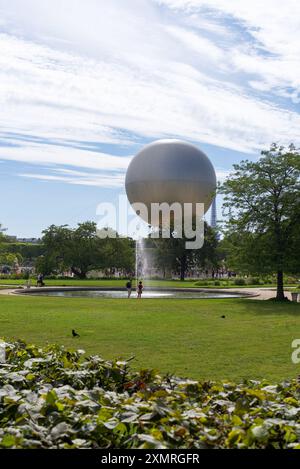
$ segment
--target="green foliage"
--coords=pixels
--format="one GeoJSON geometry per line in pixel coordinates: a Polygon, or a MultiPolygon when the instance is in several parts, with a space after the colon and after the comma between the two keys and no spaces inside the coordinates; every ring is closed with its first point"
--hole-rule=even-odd
{"type": "Polygon", "coordinates": [[[210,282],[207,280],[197,280],[199,281],[195,282],[195,286],[200,287],[204,286],[203,287],[209,286],[211,282],[210,282]]]}
{"type": "Polygon", "coordinates": [[[0,253],[0,264],[3,264],[9,266],[13,266],[17,263],[21,263],[22,261],[22,256],[18,253],[14,254],[7,252],[5,253],[0,253]]]}
{"type": "Polygon", "coordinates": [[[17,242],[13,243],[9,242],[5,242],[2,246],[2,250],[5,252],[13,254],[19,254],[21,255],[23,259],[33,261],[39,256],[41,256],[44,252],[44,246],[41,244],[19,243],[17,242]]]}
{"type": "MultiPolygon", "coordinates": [[[[260,278],[259,277],[250,277],[248,278],[246,283],[249,285],[259,285],[264,283],[260,280],[260,278]]],[[[272,282],[268,282],[266,283],[270,283],[272,282]]]]}
{"type": "Polygon", "coordinates": [[[19,251],[12,251],[7,247],[9,247],[9,243],[7,243],[7,239],[3,233],[5,230],[0,223],[0,265],[13,266],[16,264],[21,262],[23,258],[19,251]]]}
{"type": "MultiPolygon", "coordinates": [[[[220,286],[223,288],[228,288],[236,286],[245,286],[247,285],[252,286],[269,285],[267,286],[276,285],[276,279],[271,277],[258,277],[260,276],[254,277],[251,276],[246,278],[237,277],[225,278],[219,278],[218,280],[208,279],[195,281],[194,286],[197,287],[207,287],[220,286]]],[[[284,281],[288,284],[296,284],[296,279],[291,277],[286,277],[284,281]]]]}
{"type": "Polygon", "coordinates": [[[255,275],[277,272],[277,299],[284,300],[283,285],[283,272],[300,273],[300,236],[299,232],[300,214],[300,156],[298,150],[291,144],[288,149],[272,144],[270,150],[262,152],[262,156],[256,163],[246,160],[234,166],[234,171],[221,187],[221,191],[224,195],[224,208],[228,218],[226,234],[223,246],[227,252],[227,263],[231,269],[255,275]]]}
{"type": "Polygon", "coordinates": [[[300,448],[300,417],[299,386],[295,381],[272,385],[267,382],[248,381],[241,384],[191,381],[171,376],[162,377],[152,370],[130,371],[128,360],[106,361],[98,356],[83,357],[84,351],[72,352],[56,345],[43,349],[20,342],[6,344],[7,364],[0,366],[0,447],[7,448],[168,448],[300,448]]]}
{"type": "Polygon", "coordinates": [[[246,285],[246,283],[245,279],[241,278],[235,278],[234,280],[234,284],[238,286],[242,286],[246,285]]]}
{"type": "Polygon", "coordinates": [[[204,230],[204,246],[200,249],[186,249],[186,241],[192,241],[184,237],[180,238],[173,237],[166,239],[162,238],[162,237],[154,241],[156,257],[156,263],[157,267],[163,269],[164,273],[167,270],[177,272],[180,276],[181,281],[185,279],[186,271],[193,268],[197,269],[207,269],[212,267],[216,268],[218,265],[218,254],[217,249],[218,245],[217,232],[205,223],[204,230]]]}
{"type": "Polygon", "coordinates": [[[2,241],[6,238],[5,237],[3,233],[7,230],[4,228],[3,227],[3,226],[0,222],[0,241],[2,241]]]}
{"type": "Polygon", "coordinates": [[[96,223],[91,222],[79,223],[76,229],[72,229],[66,225],[60,226],[53,225],[43,231],[43,243],[45,247],[45,254],[37,259],[36,268],[45,275],[58,274],[69,270],[79,278],[84,279],[89,271],[98,269],[117,268],[131,270],[134,263],[134,256],[131,239],[121,238],[116,234],[115,238],[106,238],[102,239],[98,236],[96,223]]]}
{"type": "Polygon", "coordinates": [[[135,241],[129,238],[121,238],[117,233],[115,238],[110,238],[108,237],[101,240],[100,241],[102,245],[102,258],[101,262],[99,266],[107,271],[107,277],[113,273],[114,269],[118,269],[123,270],[127,272],[134,272],[135,254],[135,241]]]}

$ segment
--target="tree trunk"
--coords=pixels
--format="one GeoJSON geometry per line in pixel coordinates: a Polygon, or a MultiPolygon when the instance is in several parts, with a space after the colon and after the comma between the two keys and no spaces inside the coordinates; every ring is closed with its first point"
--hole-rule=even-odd
{"type": "Polygon", "coordinates": [[[281,224],[281,219],[278,212],[278,200],[277,200],[274,207],[275,219],[275,233],[277,256],[277,291],[276,300],[281,301],[285,300],[284,292],[283,279],[284,254],[285,250],[284,234],[282,233],[281,224]]]}
{"type": "Polygon", "coordinates": [[[84,272],[80,270],[75,268],[76,267],[71,267],[71,269],[72,273],[76,275],[80,279],[86,279],[86,273],[88,272],[84,272]]]}
{"type": "Polygon", "coordinates": [[[282,270],[278,270],[277,273],[277,291],[276,300],[281,301],[285,300],[284,292],[283,277],[283,272],[282,270]]]}
{"type": "Polygon", "coordinates": [[[180,280],[183,281],[185,280],[186,266],[186,256],[184,256],[186,255],[182,256],[180,264],[180,280]]]}

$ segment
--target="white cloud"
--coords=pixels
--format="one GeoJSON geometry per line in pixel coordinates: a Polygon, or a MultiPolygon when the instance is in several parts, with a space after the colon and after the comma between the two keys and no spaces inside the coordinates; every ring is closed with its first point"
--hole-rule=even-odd
{"type": "Polygon", "coordinates": [[[229,176],[230,172],[230,171],[225,169],[219,168],[217,168],[216,171],[217,181],[221,182],[225,181],[225,179],[229,176]]]}
{"type": "Polygon", "coordinates": [[[94,176],[88,173],[81,173],[81,175],[77,175],[63,176],[48,174],[26,173],[19,173],[18,176],[48,182],[58,182],[66,184],[79,185],[91,186],[95,186],[103,188],[121,188],[124,184],[124,175],[118,175],[116,178],[116,175],[112,174],[105,175],[101,174],[94,176]]]}
{"type": "Polygon", "coordinates": [[[293,139],[299,126],[299,116],[295,113],[277,108],[269,103],[251,98],[241,89],[208,77],[193,66],[178,62],[161,62],[159,69],[151,71],[145,68],[138,75],[136,70],[119,64],[101,62],[59,52],[49,48],[2,36],[2,65],[0,73],[1,87],[0,101],[3,112],[0,116],[1,126],[7,130],[20,129],[35,135],[52,138],[121,143],[127,143],[119,129],[154,138],[169,135],[210,143],[239,150],[249,151],[269,143],[275,133],[283,140],[293,139]],[[18,53],[22,49],[22,58],[18,53]]]}
{"type": "MultiPolygon", "coordinates": [[[[275,139],[285,143],[292,141],[299,145],[300,116],[296,111],[264,97],[270,89],[279,96],[296,100],[300,74],[298,59],[300,43],[287,34],[287,27],[299,39],[299,5],[289,0],[276,11],[277,2],[202,0],[165,0],[158,2],[146,0],[129,0],[125,2],[97,0],[53,0],[49,2],[26,0],[26,8],[21,0],[0,0],[3,33],[0,37],[0,122],[3,136],[17,147],[0,147],[0,159],[12,160],[36,164],[70,166],[101,171],[125,171],[129,159],[89,152],[77,147],[98,143],[115,144],[127,148],[126,153],[131,154],[129,145],[140,138],[176,137],[215,145],[240,151],[251,152],[266,146],[275,139]],[[253,39],[247,42],[247,37],[237,44],[232,25],[223,20],[225,15],[234,17],[253,39]],[[158,3],[170,6],[174,9],[167,14],[158,7],[158,3]],[[34,136],[41,141],[29,142],[34,136]],[[293,18],[286,21],[293,11],[293,18]],[[175,8],[183,8],[179,14],[175,8]]],[[[89,175],[52,175],[54,177],[92,183],[101,179],[89,179],[89,175]]]]}
{"type": "Polygon", "coordinates": [[[245,44],[237,44],[233,52],[233,66],[244,72],[259,75],[261,82],[261,88],[279,95],[283,95],[297,101],[300,92],[300,3],[296,0],[263,0],[243,0],[235,1],[213,0],[153,0],[157,3],[166,5],[173,9],[183,11],[189,16],[193,16],[195,22],[201,23],[203,12],[208,10],[218,19],[227,17],[227,29],[231,29],[228,20],[228,15],[238,21],[241,27],[253,38],[254,42],[249,41],[245,44]],[[283,89],[289,87],[295,90],[284,94],[283,89]]]}
{"type": "Polygon", "coordinates": [[[0,147],[0,160],[10,160],[37,165],[41,164],[45,166],[54,165],[69,166],[99,171],[125,171],[130,161],[130,157],[120,157],[104,153],[88,151],[70,147],[63,147],[46,144],[38,144],[23,142],[21,149],[17,146],[4,147],[0,147]]]}
{"type": "Polygon", "coordinates": [[[207,61],[211,60],[215,61],[219,60],[220,62],[222,58],[222,50],[218,47],[211,41],[193,32],[181,27],[173,26],[167,26],[166,31],[168,32],[180,41],[190,49],[198,54],[207,61]]]}
{"type": "MultiPolygon", "coordinates": [[[[86,185],[104,187],[106,188],[123,187],[125,178],[125,172],[109,172],[106,174],[95,174],[88,172],[65,169],[55,168],[47,168],[47,174],[37,173],[19,173],[18,175],[22,177],[47,181],[53,181],[66,183],[76,185],[86,185]]],[[[217,168],[216,172],[217,180],[221,182],[225,180],[231,172],[227,170],[217,168]]]]}

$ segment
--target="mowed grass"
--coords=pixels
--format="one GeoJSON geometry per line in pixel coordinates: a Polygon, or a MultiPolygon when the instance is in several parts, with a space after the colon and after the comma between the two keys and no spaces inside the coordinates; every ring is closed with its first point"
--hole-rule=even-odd
{"type": "MultiPolygon", "coordinates": [[[[215,281],[211,280],[203,281],[205,284],[198,284],[199,280],[191,279],[193,280],[187,279],[185,281],[175,280],[144,280],[145,286],[153,287],[176,288],[201,288],[205,289],[212,288],[216,289],[227,288],[239,289],[242,288],[252,288],[256,285],[235,285],[234,281],[220,280],[215,279],[219,284],[215,285],[215,281]]],[[[100,287],[117,287],[124,288],[127,281],[123,279],[82,279],[84,280],[76,279],[45,279],[45,285],[50,287],[53,286],[100,287]]],[[[23,286],[26,284],[26,280],[22,279],[12,279],[9,278],[5,279],[0,279],[0,285],[23,286]]],[[[276,287],[276,284],[265,284],[263,285],[257,285],[258,288],[276,287]]],[[[31,280],[31,285],[35,286],[36,282],[36,277],[31,280]]],[[[290,284],[289,287],[297,286],[295,284],[290,284]]],[[[133,285],[135,285],[135,280],[133,280],[133,285]]]]}
{"type": "Polygon", "coordinates": [[[0,300],[0,336],[8,338],[18,338],[42,345],[49,343],[57,343],[73,349],[80,348],[91,354],[99,354],[108,359],[120,357],[127,358],[135,356],[132,366],[136,368],[154,367],[163,373],[172,373],[180,376],[201,379],[219,379],[240,380],[244,378],[260,379],[264,378],[274,381],[296,377],[300,372],[300,365],[294,365],[291,361],[291,344],[294,339],[300,338],[300,303],[277,304],[270,301],[263,301],[239,299],[211,300],[159,299],[126,300],[120,299],[59,298],[1,295],[0,300]],[[80,333],[80,338],[74,340],[70,334],[73,327],[80,333]]]}
{"type": "MultiPolygon", "coordinates": [[[[45,279],[45,286],[72,286],[81,287],[79,286],[88,287],[117,287],[124,288],[128,280],[122,279],[82,279],[84,280],[76,279],[45,279]]],[[[143,283],[148,286],[172,287],[177,288],[184,287],[188,288],[192,287],[196,287],[195,280],[187,280],[183,281],[175,280],[148,280],[143,283]]],[[[22,279],[11,279],[0,279],[0,285],[11,285],[16,286],[22,285],[23,287],[26,283],[26,280],[22,279]]],[[[34,286],[36,283],[36,278],[31,279],[31,284],[34,286]]],[[[135,280],[133,280],[133,284],[135,284],[135,280]]]]}

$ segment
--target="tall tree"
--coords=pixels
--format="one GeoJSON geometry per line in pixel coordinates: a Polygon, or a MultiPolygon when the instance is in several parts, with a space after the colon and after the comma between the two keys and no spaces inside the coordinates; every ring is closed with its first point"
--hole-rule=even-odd
{"type": "Polygon", "coordinates": [[[192,268],[205,269],[213,267],[217,267],[218,262],[217,249],[218,243],[217,234],[215,230],[205,223],[204,228],[204,246],[200,249],[186,249],[186,242],[191,241],[184,237],[180,238],[172,237],[167,239],[161,238],[154,240],[156,245],[156,265],[164,271],[167,270],[172,270],[178,273],[182,281],[185,279],[187,271],[192,268]]]}
{"type": "Polygon", "coordinates": [[[299,247],[295,240],[296,234],[300,221],[300,154],[293,144],[286,149],[276,144],[272,144],[269,151],[262,151],[260,160],[253,162],[246,160],[234,166],[234,171],[220,188],[220,192],[224,194],[224,212],[227,217],[226,229],[228,237],[235,242],[235,262],[255,273],[276,272],[277,278],[277,289],[276,300],[284,300],[284,291],[283,278],[284,272],[300,269],[298,256],[298,268],[295,264],[295,249],[299,251],[299,247]]]}
{"type": "Polygon", "coordinates": [[[7,230],[4,228],[3,227],[3,226],[0,222],[0,242],[3,242],[5,239],[5,237],[3,233],[7,230]]]}
{"type": "Polygon", "coordinates": [[[96,222],[79,223],[75,230],[66,225],[60,226],[51,225],[48,229],[44,230],[42,240],[44,247],[44,255],[39,258],[36,265],[38,270],[45,274],[58,273],[69,270],[78,277],[84,279],[89,271],[93,270],[115,268],[120,269],[131,270],[134,263],[134,255],[132,241],[126,238],[120,238],[116,232],[114,237],[102,238],[98,236],[96,222]]]}
{"type": "Polygon", "coordinates": [[[117,269],[121,271],[125,271],[126,274],[132,274],[134,270],[135,258],[135,242],[130,238],[121,238],[117,232],[115,238],[106,238],[102,240],[102,261],[100,267],[105,268],[109,270],[113,269],[117,269]]]}
{"type": "Polygon", "coordinates": [[[99,253],[99,238],[97,237],[96,224],[92,222],[79,223],[76,229],[72,229],[66,225],[60,226],[51,225],[48,229],[44,230],[42,241],[45,247],[45,255],[42,263],[40,259],[37,265],[44,266],[47,270],[52,269],[62,272],[69,269],[77,276],[82,279],[86,277],[87,272],[97,266],[99,253]]]}

